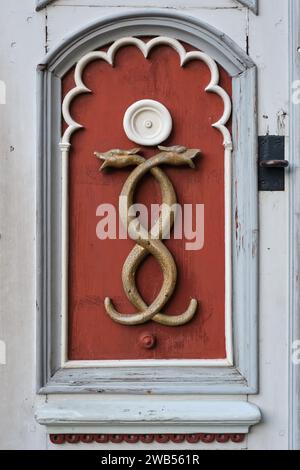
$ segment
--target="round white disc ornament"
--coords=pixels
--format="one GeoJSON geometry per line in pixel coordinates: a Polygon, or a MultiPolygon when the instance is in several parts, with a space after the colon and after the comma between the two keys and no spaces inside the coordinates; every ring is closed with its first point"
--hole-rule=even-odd
{"type": "Polygon", "coordinates": [[[135,143],[146,146],[155,146],[166,140],[170,135],[172,128],[172,118],[170,113],[164,105],[157,101],[146,99],[135,102],[126,110],[123,121],[123,127],[128,138],[135,143]]]}

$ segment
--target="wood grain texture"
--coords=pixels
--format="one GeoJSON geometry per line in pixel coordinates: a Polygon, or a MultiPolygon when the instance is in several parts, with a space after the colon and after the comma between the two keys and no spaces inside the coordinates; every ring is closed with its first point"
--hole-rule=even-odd
{"type": "MultiPolygon", "coordinates": [[[[90,96],[80,96],[72,105],[72,114],[77,122],[83,123],[85,129],[74,136],[70,158],[70,207],[69,332],[69,359],[134,359],[225,358],[224,331],[224,153],[221,137],[211,126],[223,112],[221,100],[203,91],[209,80],[209,71],[203,64],[191,63],[181,69],[178,63],[178,56],[169,47],[161,47],[153,50],[149,60],[145,60],[136,48],[126,47],[119,51],[114,69],[104,63],[94,62],[87,67],[84,74],[84,81],[93,92],[90,96]],[[122,126],[122,120],[127,107],[135,101],[144,98],[155,99],[162,102],[171,112],[174,122],[174,130],[167,142],[168,146],[180,143],[193,148],[201,148],[203,156],[193,175],[184,169],[165,169],[175,187],[180,203],[205,204],[205,245],[202,251],[185,251],[184,246],[185,240],[170,240],[165,243],[175,256],[179,274],[176,292],[165,311],[170,314],[184,311],[189,297],[200,298],[200,306],[198,314],[192,322],[177,330],[151,324],[133,328],[114,324],[106,315],[103,306],[103,299],[108,296],[115,300],[116,308],[133,314],[132,307],[124,296],[121,280],[121,270],[125,259],[133,245],[132,240],[98,240],[95,233],[97,221],[96,210],[100,203],[111,203],[118,207],[118,197],[128,172],[112,172],[108,175],[98,174],[99,163],[92,156],[95,149],[108,150],[115,147],[130,148],[133,144],[127,139],[122,126]],[[157,338],[157,347],[153,350],[141,350],[138,339],[145,329],[157,338]]],[[[150,256],[138,272],[137,283],[140,291],[148,304],[156,296],[161,286],[162,278],[159,266],[150,256]]],[[[136,200],[147,205],[160,202],[160,188],[151,177],[146,176],[139,188],[136,200]]],[[[231,79],[222,69],[221,74],[221,84],[231,95],[231,79]]],[[[73,69],[63,80],[64,95],[73,85],[73,69]]],[[[155,150],[143,148],[144,156],[151,156],[155,150]]]]}
{"type": "Polygon", "coordinates": [[[139,405],[137,406],[136,397],[123,396],[121,400],[119,396],[102,396],[92,398],[86,402],[79,401],[74,398],[54,400],[39,407],[36,417],[40,424],[46,425],[50,434],[66,434],[73,433],[96,434],[100,433],[115,434],[136,434],[141,432],[141,426],[154,434],[158,434],[227,433],[248,433],[250,427],[260,422],[261,414],[257,407],[245,400],[219,399],[202,399],[195,395],[187,397],[181,396],[166,397],[156,396],[142,396],[138,397],[139,405]]]}
{"type": "MultiPolygon", "coordinates": [[[[290,249],[290,321],[289,342],[290,354],[294,353],[294,359],[299,359],[299,349],[300,327],[300,319],[299,315],[300,303],[299,272],[300,274],[300,220],[299,216],[300,212],[300,199],[299,195],[300,173],[300,136],[299,132],[300,114],[299,101],[294,99],[299,97],[299,89],[300,57],[298,48],[300,43],[300,8],[299,3],[289,0],[289,22],[291,34],[290,49],[290,86],[291,98],[290,103],[291,123],[290,130],[291,134],[289,152],[290,164],[293,170],[291,173],[290,198],[289,204],[290,212],[290,234],[291,238],[290,249]]],[[[289,375],[290,385],[290,400],[289,409],[290,431],[290,440],[289,444],[291,449],[296,450],[300,450],[300,378],[299,365],[298,361],[290,361],[289,375]]]]}

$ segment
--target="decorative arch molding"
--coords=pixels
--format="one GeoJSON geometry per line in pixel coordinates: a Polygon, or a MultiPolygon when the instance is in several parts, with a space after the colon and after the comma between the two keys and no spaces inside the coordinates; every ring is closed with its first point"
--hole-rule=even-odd
{"type": "Polygon", "coordinates": [[[123,38],[133,36],[166,36],[186,42],[209,55],[217,62],[233,77],[234,77],[256,66],[246,53],[221,31],[198,19],[188,15],[177,12],[170,12],[164,9],[142,9],[137,11],[113,15],[101,18],[65,38],[59,45],[53,48],[40,64],[41,68],[47,68],[59,78],[63,76],[69,69],[79,61],[82,56],[102,46],[123,38]]]}
{"type": "MultiPolygon", "coordinates": [[[[258,0],[235,0],[237,1],[244,6],[248,7],[251,10],[256,14],[258,13],[258,0]]],[[[36,11],[40,11],[49,5],[59,0],[36,0],[37,4],[36,7],[36,11]]]]}
{"type": "MultiPolygon", "coordinates": [[[[208,413],[209,402],[200,394],[227,395],[255,394],[258,390],[257,349],[257,244],[258,228],[257,205],[257,142],[256,119],[256,68],[253,62],[230,38],[208,25],[190,16],[164,10],[150,9],[105,17],[70,36],[50,52],[38,66],[38,89],[39,99],[38,122],[38,211],[37,230],[38,250],[37,305],[39,354],[38,371],[39,394],[81,394],[82,405],[76,399],[70,401],[71,409],[64,423],[58,418],[57,411],[65,408],[65,404],[53,401],[36,412],[37,420],[43,424],[60,423],[59,428],[51,427],[53,433],[66,433],[72,425],[72,416],[78,415],[78,405],[86,410],[86,395],[100,392],[97,406],[102,410],[104,398],[116,408],[116,422],[124,422],[118,394],[128,394],[136,409],[137,401],[144,411],[132,425],[126,427],[126,432],[134,433],[148,419],[149,395],[155,400],[164,394],[163,402],[172,402],[175,407],[167,421],[179,432],[212,432],[212,424],[220,433],[233,432],[243,433],[260,420],[259,410],[254,406],[254,415],[250,414],[248,401],[223,401],[216,413],[208,413]],[[62,209],[62,176],[60,147],[62,118],[61,109],[61,82],[66,72],[88,54],[121,38],[145,36],[162,36],[188,43],[212,58],[232,76],[232,134],[233,148],[231,164],[232,185],[232,205],[230,221],[232,228],[232,253],[233,297],[232,301],[233,331],[233,362],[222,366],[197,364],[193,361],[180,365],[171,362],[158,366],[137,367],[132,364],[93,366],[84,360],[79,368],[68,367],[63,363],[64,352],[61,340],[61,332],[66,326],[61,322],[62,299],[61,271],[62,243],[61,233],[62,209]],[[184,411],[187,407],[186,395],[194,396],[200,408],[195,423],[195,414],[186,415],[184,411]],[[232,418],[238,408],[239,420],[232,426],[232,418]]],[[[108,433],[118,432],[108,415],[95,417],[85,411],[79,413],[80,419],[72,429],[82,433],[82,426],[93,425],[89,432],[100,432],[104,425],[108,433]]],[[[156,415],[151,422],[157,432],[164,432],[166,422],[162,424],[161,406],[159,401],[156,415]]]]}
{"type": "Polygon", "coordinates": [[[36,11],[40,11],[42,10],[49,5],[55,2],[57,0],[36,0],[36,11]]]}
{"type": "Polygon", "coordinates": [[[247,7],[251,10],[256,14],[258,14],[258,0],[237,0],[239,3],[247,7]]]}
{"type": "Polygon", "coordinates": [[[71,137],[74,132],[82,127],[82,125],[74,121],[71,115],[70,108],[73,101],[79,94],[91,92],[86,86],[83,81],[83,73],[88,64],[95,60],[102,60],[109,64],[113,67],[116,53],[121,48],[128,45],[135,46],[143,55],[146,60],[152,49],[160,45],[167,45],[177,52],[180,60],[180,66],[182,67],[188,62],[197,60],[205,63],[209,69],[211,74],[210,81],[205,90],[217,94],[222,100],[224,104],[224,109],[223,114],[219,120],[212,125],[220,131],[223,137],[225,148],[229,146],[232,147],[232,141],[230,133],[226,126],[231,114],[231,102],[230,98],[223,88],[219,87],[219,73],[217,65],[207,54],[197,51],[187,52],[178,40],[167,37],[160,36],[151,39],[148,43],[134,37],[126,37],[113,43],[106,52],[100,51],[93,51],[82,57],[76,66],[74,74],[75,88],[71,89],[64,99],[62,107],[63,115],[64,119],[68,126],[62,137],[62,145],[66,145],[70,144],[71,137]]]}

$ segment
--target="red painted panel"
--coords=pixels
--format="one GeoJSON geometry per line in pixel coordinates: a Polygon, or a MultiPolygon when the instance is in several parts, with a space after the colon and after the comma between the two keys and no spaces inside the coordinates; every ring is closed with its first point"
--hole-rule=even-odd
{"type": "MultiPolygon", "coordinates": [[[[225,288],[224,275],[225,264],[224,243],[224,152],[221,134],[211,126],[223,113],[223,104],[220,98],[203,90],[210,80],[209,70],[202,62],[193,61],[181,69],[177,53],[167,46],[160,46],[152,51],[147,61],[135,47],[127,46],[117,53],[114,69],[102,61],[92,62],[84,71],[84,82],[92,90],[91,94],[82,95],[73,102],[71,112],[76,121],[85,127],[73,136],[70,160],[70,237],[69,260],[69,360],[98,359],[170,359],[175,358],[208,359],[225,358],[224,307],[225,288]],[[129,149],[136,146],[126,138],[122,123],[125,111],[134,101],[147,98],[157,100],[164,104],[172,114],[174,128],[165,146],[179,144],[202,150],[202,157],[197,160],[197,169],[163,167],[175,186],[179,203],[205,204],[205,245],[201,251],[185,251],[185,240],[169,240],[165,242],[175,259],[178,269],[178,280],[175,292],[164,311],[169,314],[178,314],[186,309],[191,297],[199,300],[198,312],[189,324],[174,328],[159,325],[153,322],[138,326],[125,326],[113,322],[105,311],[103,303],[105,297],[110,297],[119,311],[130,313],[135,311],[125,296],[121,279],[121,267],[134,244],[133,240],[99,240],[96,236],[96,226],[99,220],[95,212],[100,203],[111,203],[118,207],[119,193],[131,169],[99,171],[99,160],[92,156],[94,151],[106,151],[113,148],[129,149]],[[152,350],[141,347],[140,337],[144,332],[156,336],[156,346],[152,350]]],[[[138,273],[138,286],[147,303],[153,300],[161,288],[162,275],[156,261],[149,256],[138,273]]],[[[145,177],[137,192],[136,202],[160,203],[160,188],[150,175],[145,177]]],[[[220,68],[221,84],[231,96],[231,78],[220,68]]],[[[72,69],[63,79],[63,94],[74,86],[72,69]]],[[[158,152],[156,148],[143,148],[143,155],[148,157],[158,152]]]]}

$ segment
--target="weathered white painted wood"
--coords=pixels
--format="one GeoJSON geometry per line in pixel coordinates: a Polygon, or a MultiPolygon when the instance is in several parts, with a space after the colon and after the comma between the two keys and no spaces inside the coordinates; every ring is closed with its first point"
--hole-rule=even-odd
{"type": "Polygon", "coordinates": [[[135,397],[123,395],[121,402],[119,396],[103,396],[96,400],[80,402],[69,398],[51,402],[39,407],[36,412],[36,419],[41,424],[46,425],[49,433],[74,433],[78,432],[95,433],[141,433],[146,427],[148,433],[247,433],[250,426],[257,424],[261,418],[259,409],[246,401],[212,400],[203,401],[196,396],[183,397],[174,396],[166,400],[164,396],[139,397],[138,404],[135,397]]]}
{"type": "Polygon", "coordinates": [[[40,391],[41,394],[61,394],[66,393],[79,394],[90,393],[88,394],[101,393],[132,393],[137,394],[154,393],[158,393],[167,395],[171,393],[183,394],[190,393],[208,393],[213,392],[219,394],[238,394],[248,390],[248,385],[244,377],[235,368],[221,367],[205,368],[197,372],[197,368],[189,367],[176,368],[172,367],[156,368],[147,368],[143,367],[127,368],[86,368],[74,370],[72,369],[61,369],[56,372],[40,391]]]}
{"type": "Polygon", "coordinates": [[[249,8],[255,13],[259,12],[258,11],[258,0],[238,0],[241,4],[249,8]]]}
{"type": "MultiPolygon", "coordinates": [[[[249,435],[249,448],[254,449],[288,449],[288,378],[287,374],[289,359],[287,343],[288,323],[288,299],[287,295],[288,275],[288,236],[287,225],[289,177],[293,172],[292,167],[286,174],[287,193],[261,193],[259,201],[260,213],[259,290],[260,294],[259,309],[259,348],[260,392],[258,396],[253,397],[253,402],[263,407],[264,419],[262,425],[257,428],[256,432],[249,435]]],[[[287,126],[279,124],[279,114],[281,109],[288,111],[288,79],[287,75],[288,61],[288,2],[260,0],[260,16],[250,17],[249,40],[249,53],[258,66],[258,95],[259,135],[267,134],[287,135],[287,126]]],[[[287,152],[286,159],[290,158],[287,152]]]]}
{"type": "Polygon", "coordinates": [[[256,109],[256,68],[252,68],[240,76],[239,80],[233,83],[234,106],[237,112],[233,113],[232,126],[234,149],[232,156],[233,177],[232,188],[233,192],[232,217],[234,221],[233,249],[232,253],[233,275],[236,281],[233,298],[233,312],[244,312],[234,317],[234,324],[235,334],[243,338],[243,347],[235,347],[235,359],[241,373],[248,378],[249,383],[255,384],[256,389],[258,382],[258,373],[256,365],[258,358],[257,330],[258,324],[257,312],[258,306],[258,266],[257,261],[259,245],[259,229],[257,208],[258,202],[256,198],[257,192],[257,135],[256,131],[257,121],[255,112],[251,114],[245,120],[245,115],[250,109],[256,109]],[[245,86],[248,81],[253,86],[245,86]],[[247,108],[248,106],[248,111],[240,111],[247,108]],[[249,335],[244,335],[247,330],[249,335]],[[246,250],[248,255],[244,256],[246,250]]]}
{"type": "Polygon", "coordinates": [[[36,313],[35,288],[35,241],[36,219],[35,197],[36,167],[36,100],[35,96],[36,64],[44,51],[44,16],[35,13],[32,0],[13,0],[1,3],[0,26],[1,34],[0,63],[0,78],[6,85],[6,104],[0,104],[0,210],[1,214],[0,263],[0,339],[6,342],[6,364],[0,364],[0,449],[36,449],[45,447],[46,440],[45,431],[34,420],[34,411],[36,384],[35,335],[36,313]]]}
{"type": "MultiPolygon", "coordinates": [[[[84,6],[79,8],[68,6],[56,6],[47,10],[47,42],[50,50],[58,45],[61,41],[65,39],[67,34],[78,31],[82,26],[95,22],[95,18],[99,18],[118,13],[125,13],[129,11],[136,11],[137,9],[119,6],[116,8],[110,6],[104,7],[92,7],[84,6]],[[68,17],[68,29],[66,33],[65,18],[68,17]]],[[[237,8],[233,9],[227,8],[213,8],[211,0],[205,1],[206,8],[198,9],[193,8],[189,9],[175,8],[174,11],[179,11],[205,22],[223,32],[229,37],[242,49],[246,52],[249,16],[245,8],[237,8]]],[[[161,0],[157,0],[157,7],[163,7],[161,0]]]]}
{"type": "MultiPolygon", "coordinates": [[[[47,6],[53,4],[57,6],[73,5],[82,6],[80,5],[93,6],[103,6],[103,2],[100,0],[82,0],[78,2],[75,0],[62,0],[58,3],[59,0],[37,0],[37,11],[39,11],[47,6]]],[[[254,13],[258,13],[258,0],[216,0],[211,8],[237,8],[237,3],[251,9],[254,13]]],[[[158,0],[122,0],[109,0],[109,6],[131,6],[135,7],[140,6],[156,6],[160,7],[162,3],[158,0]]],[[[183,0],[174,0],[169,4],[173,7],[177,7],[182,9],[191,7],[198,8],[207,7],[207,2],[204,0],[186,0],[184,3],[183,0]]]]}
{"type": "Polygon", "coordinates": [[[251,397],[251,401],[259,406],[263,411],[264,420],[249,437],[249,447],[253,449],[288,449],[288,443],[288,349],[288,301],[286,285],[288,281],[288,235],[287,231],[288,203],[288,193],[271,193],[265,192],[260,194],[260,225],[261,229],[260,240],[260,313],[259,336],[259,355],[260,359],[259,366],[260,374],[259,378],[260,388],[259,395],[251,397]]]}
{"type": "Polygon", "coordinates": [[[252,15],[249,18],[249,40],[248,44],[249,54],[257,66],[258,72],[258,134],[261,135],[269,134],[274,135],[287,135],[288,91],[288,70],[289,64],[287,19],[288,3],[281,0],[261,0],[260,5],[260,15],[256,17],[252,15]]]}
{"type": "Polygon", "coordinates": [[[47,7],[48,6],[54,3],[57,0],[36,0],[36,11],[40,11],[47,7]]]}
{"type": "MultiPolygon", "coordinates": [[[[299,192],[300,184],[300,105],[299,101],[300,59],[299,47],[300,45],[300,5],[298,1],[289,0],[289,13],[290,47],[289,52],[290,64],[289,68],[290,72],[290,138],[289,155],[291,172],[290,177],[290,194],[289,203],[290,225],[290,234],[291,238],[289,259],[290,307],[289,344],[289,378],[290,392],[289,396],[290,400],[289,410],[290,448],[300,451],[300,364],[292,361],[292,353],[300,350],[299,347],[300,333],[300,291],[299,284],[300,262],[300,196],[299,192]]],[[[299,359],[298,353],[295,359],[299,359]]]]}
{"type": "MultiPolygon", "coordinates": [[[[60,7],[61,6],[75,6],[79,7],[83,6],[94,7],[106,7],[104,6],[113,7],[133,7],[137,8],[142,7],[159,7],[164,6],[160,0],[108,0],[104,3],[103,0],[37,0],[37,9],[40,10],[48,6],[60,7]]],[[[238,8],[247,7],[255,11],[258,0],[214,0],[213,5],[210,1],[208,5],[207,0],[169,0],[168,6],[181,9],[194,8],[210,8],[214,9],[221,8],[238,8]]]]}

